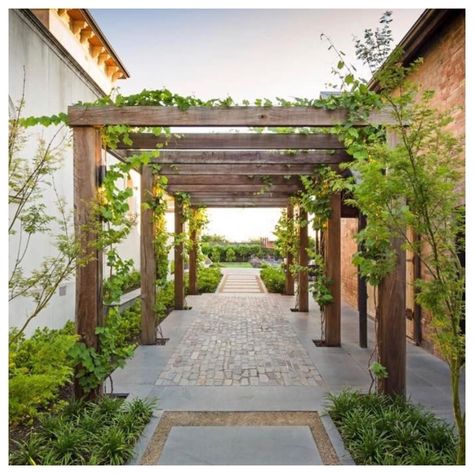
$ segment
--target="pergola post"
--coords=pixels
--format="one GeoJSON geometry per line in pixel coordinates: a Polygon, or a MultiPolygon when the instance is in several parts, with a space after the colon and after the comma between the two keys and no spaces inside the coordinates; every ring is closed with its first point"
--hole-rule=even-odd
{"type": "MultiPolygon", "coordinates": [[[[286,256],[285,277],[285,294],[290,296],[294,295],[294,277],[291,271],[291,267],[294,263],[294,254],[289,250],[286,256]]],[[[294,225],[294,208],[292,204],[288,204],[287,209],[287,216],[288,222],[294,225]]]]}
{"type": "MultiPolygon", "coordinates": [[[[103,323],[103,303],[102,298],[103,276],[103,258],[102,251],[94,247],[100,224],[94,214],[94,204],[96,200],[99,183],[101,160],[101,142],[99,130],[92,127],[74,127],[73,133],[74,201],[74,216],[75,232],[81,246],[80,255],[84,260],[85,264],[77,266],[76,275],[76,286],[75,317],[76,331],[83,343],[88,347],[98,349],[98,340],[95,329],[103,323]]],[[[75,378],[75,396],[80,399],[86,394],[75,378]]],[[[102,386],[88,394],[89,398],[94,398],[102,392],[102,386]]]]}
{"type": "Polygon", "coordinates": [[[333,193],[330,201],[331,211],[331,215],[328,221],[325,243],[326,249],[325,262],[326,270],[326,274],[330,282],[330,290],[333,299],[332,303],[326,305],[324,310],[325,314],[326,327],[325,340],[327,346],[340,346],[341,342],[341,259],[340,255],[341,247],[341,193],[333,193]]]}
{"type": "Polygon", "coordinates": [[[298,273],[298,312],[309,312],[308,273],[307,267],[309,262],[308,253],[308,219],[307,211],[300,206],[299,211],[299,219],[300,223],[299,228],[299,267],[306,267],[305,269],[300,269],[298,273]]]}
{"type": "Polygon", "coordinates": [[[406,385],[406,316],[405,312],[406,286],[406,261],[405,252],[402,248],[402,238],[392,239],[392,246],[396,253],[396,268],[384,278],[378,288],[377,342],[378,346],[378,362],[387,369],[388,377],[378,379],[378,392],[390,395],[394,394],[405,395],[406,385]]]}
{"type": "Polygon", "coordinates": [[[182,236],[184,228],[183,207],[182,201],[179,197],[175,197],[174,203],[175,209],[175,232],[174,255],[174,261],[175,305],[175,310],[180,310],[184,309],[184,246],[182,236]]]}
{"type": "Polygon", "coordinates": [[[151,166],[143,165],[141,175],[141,201],[142,205],[140,218],[141,232],[141,238],[140,257],[142,317],[141,320],[141,334],[140,338],[141,344],[148,345],[156,344],[156,326],[154,310],[156,295],[156,286],[155,282],[156,274],[156,261],[154,247],[154,234],[153,211],[151,204],[153,200],[153,175],[151,166]]]}
{"type": "MultiPolygon", "coordinates": [[[[405,395],[406,391],[406,253],[402,246],[403,242],[402,237],[392,238],[391,244],[396,256],[396,264],[394,269],[391,273],[384,277],[378,288],[377,331],[378,362],[385,367],[388,373],[388,377],[378,379],[378,392],[389,395],[405,395]]],[[[393,131],[387,131],[387,141],[390,146],[395,147],[399,138],[393,131]]]]}
{"type": "MultiPolygon", "coordinates": [[[[198,237],[196,228],[192,228],[190,232],[191,247],[189,253],[189,295],[197,295],[198,293],[197,285],[198,261],[198,237]]],[[[195,214],[196,212],[196,208],[192,208],[192,213],[195,214]]]]}
{"type": "MultiPolygon", "coordinates": [[[[367,285],[366,278],[362,276],[359,267],[357,270],[357,281],[358,301],[359,323],[359,346],[362,348],[367,348],[367,300],[368,296],[367,291],[367,285]]],[[[366,217],[361,213],[359,213],[358,222],[358,232],[361,232],[366,226],[366,217]]],[[[361,244],[359,244],[359,252],[361,249],[361,244]]]]}

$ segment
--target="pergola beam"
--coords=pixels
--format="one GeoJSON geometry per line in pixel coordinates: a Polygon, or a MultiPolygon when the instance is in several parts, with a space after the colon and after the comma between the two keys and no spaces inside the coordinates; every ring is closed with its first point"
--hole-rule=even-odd
{"type": "Polygon", "coordinates": [[[132,146],[122,142],[118,144],[118,149],[154,149],[159,148],[171,150],[196,149],[276,149],[343,149],[344,145],[333,135],[324,133],[304,134],[254,133],[196,133],[174,134],[169,137],[165,135],[157,136],[150,133],[131,133],[129,136],[132,142],[132,146]]]}
{"type": "MultiPolygon", "coordinates": [[[[333,150],[329,151],[323,150],[299,151],[292,152],[274,151],[258,151],[240,150],[218,151],[192,151],[169,150],[167,151],[160,151],[159,157],[152,159],[152,162],[158,164],[172,164],[176,165],[183,164],[247,164],[252,166],[256,164],[311,164],[315,165],[324,164],[337,164],[352,159],[345,150],[333,150]]],[[[133,154],[127,150],[126,155],[133,154]]]]}
{"type": "Polygon", "coordinates": [[[257,193],[263,190],[270,192],[296,192],[302,188],[302,186],[293,184],[285,185],[276,185],[270,184],[266,185],[262,184],[240,184],[234,185],[222,184],[212,185],[212,188],[208,185],[194,184],[168,185],[166,189],[167,193],[188,192],[186,193],[199,192],[206,192],[210,191],[215,192],[222,192],[228,194],[235,192],[253,192],[257,193]]]}
{"type": "MultiPolygon", "coordinates": [[[[245,175],[218,176],[210,174],[212,175],[173,175],[168,177],[168,185],[186,185],[190,184],[199,185],[215,185],[219,184],[238,185],[247,184],[264,185],[266,180],[261,177],[263,176],[243,176],[245,175]]],[[[295,176],[288,177],[278,176],[271,177],[271,183],[275,185],[296,184],[301,184],[299,177],[295,176]]]]}
{"type": "MultiPolygon", "coordinates": [[[[105,125],[127,124],[131,126],[174,126],[181,127],[185,126],[196,127],[201,126],[224,127],[276,127],[280,126],[289,127],[329,127],[346,122],[348,114],[346,109],[327,110],[322,108],[306,107],[190,107],[186,110],[181,110],[177,107],[153,106],[125,106],[121,107],[112,105],[110,106],[69,106],[68,111],[68,125],[73,126],[90,126],[99,127],[105,125]]],[[[366,121],[355,121],[353,126],[363,126],[369,124],[388,124],[394,121],[389,111],[377,111],[371,113],[366,121]]]]}
{"type": "Polygon", "coordinates": [[[228,164],[214,165],[192,164],[186,165],[183,164],[179,165],[162,165],[160,168],[160,174],[165,176],[182,175],[207,175],[211,174],[218,175],[270,176],[280,175],[280,176],[303,175],[311,175],[317,167],[317,165],[311,164],[257,164],[251,167],[247,164],[228,164]]]}

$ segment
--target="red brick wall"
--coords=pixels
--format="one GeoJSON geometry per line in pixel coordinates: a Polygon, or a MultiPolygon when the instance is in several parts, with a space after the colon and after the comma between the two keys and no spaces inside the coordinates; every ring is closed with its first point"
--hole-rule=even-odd
{"type": "MultiPolygon", "coordinates": [[[[464,136],[465,130],[465,113],[464,109],[465,97],[465,20],[464,15],[460,15],[446,24],[421,54],[423,58],[423,63],[410,79],[420,84],[423,90],[435,90],[433,104],[441,110],[447,110],[455,108],[453,115],[455,120],[449,127],[457,136],[464,136]]],[[[357,250],[353,237],[357,231],[357,219],[342,219],[341,230],[342,234],[341,257],[342,299],[347,303],[355,308],[357,307],[357,285],[356,270],[351,262],[353,253],[357,250]]],[[[423,313],[422,323],[423,337],[423,344],[428,350],[433,350],[430,321],[430,315],[423,313]]],[[[369,287],[369,313],[373,314],[374,309],[373,292],[369,287]]]]}

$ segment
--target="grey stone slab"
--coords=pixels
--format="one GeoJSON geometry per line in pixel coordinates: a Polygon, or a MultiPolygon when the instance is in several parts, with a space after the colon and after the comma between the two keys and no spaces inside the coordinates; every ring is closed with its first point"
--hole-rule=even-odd
{"type": "Polygon", "coordinates": [[[164,465],[321,465],[322,462],[311,432],[308,427],[234,426],[230,427],[172,427],[159,460],[157,464],[164,465]]]}
{"type": "Polygon", "coordinates": [[[319,417],[331,442],[338,458],[341,464],[346,465],[356,465],[352,457],[345,447],[344,443],[340,434],[337,428],[329,415],[326,414],[319,417]]]}
{"type": "Polygon", "coordinates": [[[215,411],[275,411],[279,410],[286,411],[317,411],[321,410],[326,399],[327,390],[317,386],[284,386],[280,385],[266,386],[243,386],[239,385],[225,386],[154,386],[148,395],[158,399],[158,408],[164,410],[215,411]]]}

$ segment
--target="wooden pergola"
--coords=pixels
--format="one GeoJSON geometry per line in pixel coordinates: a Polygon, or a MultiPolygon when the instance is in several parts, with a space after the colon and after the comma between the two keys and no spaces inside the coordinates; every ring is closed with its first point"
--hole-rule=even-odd
{"type": "MultiPolygon", "coordinates": [[[[286,207],[290,218],[294,216],[294,209],[288,202],[301,188],[300,176],[310,176],[318,165],[330,165],[337,169],[339,164],[350,159],[343,145],[329,133],[243,133],[185,133],[166,138],[147,133],[131,133],[132,146],[121,142],[114,154],[123,160],[140,150],[152,150],[162,146],[159,156],[152,163],[160,165],[160,174],[168,177],[167,191],[171,194],[184,192],[190,195],[191,207],[286,207]]],[[[121,107],[112,106],[90,107],[74,106],[69,108],[69,124],[74,130],[75,215],[76,226],[80,227],[90,219],[90,202],[94,200],[99,185],[97,169],[102,165],[99,128],[106,125],[125,124],[138,127],[189,127],[191,132],[193,127],[330,127],[344,122],[346,110],[327,110],[308,107],[192,107],[184,111],[174,107],[135,106],[121,107]]],[[[389,377],[383,381],[386,393],[405,393],[405,258],[399,244],[397,269],[379,286],[378,345],[380,362],[388,369],[389,377]]],[[[357,212],[343,204],[340,193],[335,193],[331,199],[332,214],[327,227],[325,259],[334,302],[325,308],[327,346],[341,346],[341,269],[340,252],[341,240],[340,217],[357,217],[357,212]]],[[[96,250],[95,258],[78,269],[76,284],[76,323],[78,333],[89,346],[98,346],[94,328],[102,322],[102,254],[96,250]]],[[[141,209],[141,252],[142,344],[154,344],[157,339],[153,309],[155,300],[155,260],[153,244],[153,217],[151,209],[141,209]]],[[[184,309],[184,273],[183,244],[175,245],[175,309],[184,309]]],[[[298,274],[297,311],[308,312],[308,273],[303,271],[298,274]]],[[[152,198],[153,176],[151,165],[141,168],[141,202],[147,202],[152,198]]],[[[302,266],[308,265],[308,226],[299,228],[300,250],[297,262],[302,266]]],[[[190,256],[190,293],[196,293],[197,244],[195,234],[190,256]]],[[[183,232],[183,210],[179,199],[175,199],[175,233],[183,232]]],[[[288,267],[294,262],[289,254],[286,271],[286,294],[294,294],[294,281],[288,267]]],[[[392,121],[390,115],[380,112],[369,116],[369,123],[386,124],[392,121]]],[[[299,209],[300,216],[306,221],[305,210],[299,209]]],[[[364,126],[367,122],[360,121],[353,126],[364,126]]],[[[93,234],[84,238],[94,239],[93,234]]]]}

